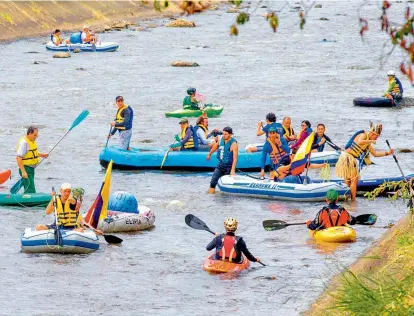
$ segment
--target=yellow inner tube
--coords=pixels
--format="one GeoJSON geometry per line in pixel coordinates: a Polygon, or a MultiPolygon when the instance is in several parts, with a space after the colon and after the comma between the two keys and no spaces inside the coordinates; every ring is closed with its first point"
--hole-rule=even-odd
{"type": "Polygon", "coordinates": [[[309,234],[317,241],[328,242],[335,242],[339,243],[350,242],[356,242],[356,233],[354,229],[350,227],[346,226],[338,226],[336,227],[332,227],[325,229],[315,231],[309,230],[309,234]]]}

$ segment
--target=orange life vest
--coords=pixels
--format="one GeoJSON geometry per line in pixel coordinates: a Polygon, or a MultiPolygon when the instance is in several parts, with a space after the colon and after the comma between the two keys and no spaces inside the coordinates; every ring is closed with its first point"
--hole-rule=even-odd
{"type": "Polygon", "coordinates": [[[274,165],[278,165],[279,161],[286,153],[287,152],[283,151],[282,147],[271,141],[269,137],[267,140],[271,146],[272,148],[272,152],[270,153],[270,157],[274,165]]]}
{"type": "Polygon", "coordinates": [[[319,216],[319,223],[325,228],[327,228],[337,226],[343,226],[347,224],[350,220],[351,219],[348,212],[344,209],[345,208],[340,207],[337,209],[329,209],[328,207],[324,207],[326,208],[323,208],[319,216]]]}
{"type": "Polygon", "coordinates": [[[218,253],[221,258],[222,261],[228,261],[232,262],[236,257],[237,255],[235,247],[237,243],[237,239],[236,236],[232,236],[224,235],[222,239],[222,247],[219,251],[218,253]]]}

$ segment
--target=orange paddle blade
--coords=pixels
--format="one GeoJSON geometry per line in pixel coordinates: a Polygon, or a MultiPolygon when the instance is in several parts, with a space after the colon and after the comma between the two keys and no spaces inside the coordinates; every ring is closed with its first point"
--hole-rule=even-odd
{"type": "Polygon", "coordinates": [[[0,172],[0,184],[2,184],[8,180],[9,178],[10,180],[11,174],[11,170],[3,170],[1,171],[0,172]]]}

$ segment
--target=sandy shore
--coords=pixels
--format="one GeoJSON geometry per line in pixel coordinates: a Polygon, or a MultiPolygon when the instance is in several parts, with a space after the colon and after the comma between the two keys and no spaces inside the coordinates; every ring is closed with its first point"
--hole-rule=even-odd
{"type": "Polygon", "coordinates": [[[64,31],[76,31],[81,29],[84,24],[88,24],[94,29],[110,24],[116,21],[121,21],[142,20],[165,16],[179,15],[181,11],[173,2],[168,9],[161,12],[156,12],[150,0],[146,6],[140,1],[45,1],[41,2],[29,1],[4,1],[0,3],[0,42],[6,42],[24,38],[39,36],[48,36],[54,29],[58,28],[64,31]]]}

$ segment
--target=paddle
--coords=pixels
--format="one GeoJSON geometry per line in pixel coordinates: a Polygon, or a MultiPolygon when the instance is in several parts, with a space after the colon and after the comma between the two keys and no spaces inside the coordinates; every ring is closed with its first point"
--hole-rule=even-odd
{"type": "MultiPolygon", "coordinates": [[[[63,136],[52,148],[48,153],[48,155],[52,152],[57,145],[65,138],[70,131],[78,125],[89,115],[89,111],[87,110],[83,110],[73,122],[69,129],[68,130],[63,136]]],[[[14,184],[10,190],[11,195],[12,194],[17,194],[18,192],[22,187],[24,182],[24,178],[21,178],[19,181],[14,184]]],[[[39,166],[45,159],[42,159],[39,163],[35,168],[39,166]]]]}
{"type": "Polygon", "coordinates": [[[258,180],[263,180],[266,178],[264,177],[257,177],[247,174],[249,173],[244,172],[241,170],[237,168],[236,169],[237,171],[243,174],[248,177],[258,180]]]}
{"type": "Polygon", "coordinates": [[[109,137],[111,134],[112,130],[112,126],[111,126],[109,131],[106,143],[105,148],[107,147],[109,140],[110,137],[109,137]]]}
{"type": "MultiPolygon", "coordinates": [[[[305,225],[306,223],[307,222],[297,223],[287,223],[283,221],[277,220],[267,220],[263,221],[263,226],[265,230],[270,231],[278,230],[288,227],[286,226],[299,225],[305,225]]],[[[374,225],[376,222],[377,217],[376,214],[363,214],[356,217],[356,224],[363,225],[374,225]]]]}
{"type": "MultiPolygon", "coordinates": [[[[392,155],[394,159],[394,160],[396,163],[405,181],[406,178],[402,170],[396,157],[394,153],[392,155]]],[[[386,142],[390,150],[391,150],[391,148],[390,144],[388,140],[386,140],[386,142]]]]}
{"type": "MultiPolygon", "coordinates": [[[[209,229],[209,228],[202,220],[195,216],[191,214],[189,214],[185,216],[185,223],[190,227],[194,229],[200,230],[204,230],[209,232],[214,235],[215,235],[215,233],[209,229]]],[[[265,266],[267,265],[263,263],[260,261],[256,261],[259,263],[263,266],[265,266]]]]}
{"type": "Polygon", "coordinates": [[[120,238],[114,235],[106,234],[104,234],[86,223],[83,224],[92,230],[99,235],[102,235],[107,243],[112,244],[119,244],[123,242],[123,239],[120,238]]]}
{"type": "Polygon", "coordinates": [[[61,246],[63,241],[62,238],[60,231],[58,227],[58,219],[57,210],[56,193],[54,187],[52,187],[53,197],[53,202],[55,217],[55,230],[54,235],[56,243],[56,245],[61,246]]]}
{"type": "Polygon", "coordinates": [[[160,169],[162,169],[163,166],[167,158],[169,153],[172,149],[171,146],[175,143],[173,142],[169,147],[166,152],[161,163],[160,169]]]}

